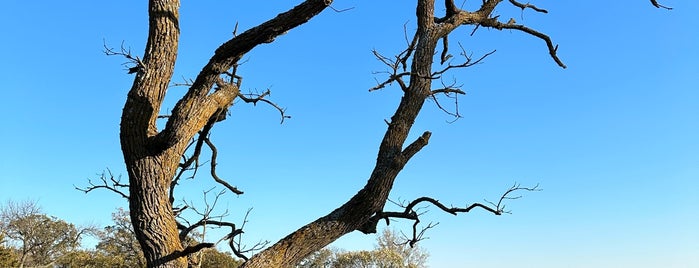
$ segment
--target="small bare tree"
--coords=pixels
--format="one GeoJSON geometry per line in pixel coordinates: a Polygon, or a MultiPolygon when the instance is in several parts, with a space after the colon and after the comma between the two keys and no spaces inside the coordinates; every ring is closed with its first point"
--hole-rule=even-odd
{"type": "MultiPolygon", "coordinates": [[[[178,221],[177,216],[181,209],[173,206],[175,186],[185,170],[196,172],[203,147],[212,150],[211,177],[231,192],[238,194],[244,193],[216,175],[216,148],[207,137],[214,125],[226,119],[228,110],[236,99],[248,102],[266,102],[279,109],[284,120],[284,111],[266,99],[269,94],[247,95],[240,92],[242,78],[235,73],[243,56],[258,45],[273,42],[276,37],[308,21],[331,5],[332,0],[307,0],[270,20],[236,35],[218,48],[199,74],[188,84],[189,88],[169,115],[160,115],[162,103],[170,84],[177,55],[180,30],[178,0],[149,0],[149,34],[143,58],[134,56],[127,50],[106,49],[108,54],[125,56],[132,64],[128,72],[136,75],[123,109],[120,138],[129,178],[127,185],[111,177],[102,177],[102,183],[84,189],[108,188],[127,198],[135,232],[149,267],[186,267],[189,255],[216,244],[207,242],[190,245],[183,243],[183,239],[192,229],[214,225],[228,227],[232,230],[226,237],[234,252],[246,260],[243,267],[289,267],[349,232],[375,233],[377,224],[382,220],[397,218],[413,220],[417,226],[420,216],[414,209],[420,203],[429,204],[451,214],[464,213],[478,207],[497,215],[503,214],[503,201],[514,198],[514,192],[536,190],[536,187],[513,186],[503,194],[497,203],[475,204],[465,207],[447,207],[432,197],[422,197],[406,204],[401,212],[384,211],[384,207],[397,176],[413,156],[428,144],[432,132],[426,131],[414,141],[407,141],[408,135],[426,100],[433,99],[439,108],[458,118],[458,110],[447,109],[438,101],[441,96],[452,98],[458,106],[458,96],[465,93],[456,83],[445,83],[440,79],[444,73],[476,64],[492,53],[473,58],[462,49],[459,60],[450,54],[449,37],[456,28],[467,26],[500,30],[507,29],[520,32],[542,40],[554,62],[561,67],[566,67],[557,54],[557,47],[547,35],[515,21],[494,15],[494,10],[504,3],[522,10],[543,13],[547,11],[532,4],[509,0],[483,0],[477,9],[471,11],[460,8],[451,0],[441,1],[439,9],[447,10],[442,17],[435,15],[435,0],[416,0],[416,30],[409,38],[404,51],[395,56],[385,56],[375,51],[376,58],[387,66],[387,77],[371,90],[377,90],[396,84],[403,93],[400,103],[392,117],[386,121],[387,129],[379,147],[375,166],[364,187],[348,201],[328,214],[300,228],[249,259],[242,254],[238,244],[231,242],[243,232],[239,225],[210,218],[208,212],[201,213],[201,219],[188,225],[178,221]],[[158,129],[156,120],[167,119],[164,128],[158,129]],[[434,55],[439,55],[438,68],[434,63],[434,55]],[[120,191],[121,187],[128,187],[128,193],[120,191]],[[186,157],[189,148],[193,153],[186,157]]],[[[421,230],[414,228],[410,244],[417,242],[429,225],[421,230]]],[[[652,0],[652,4],[660,9],[665,7],[652,0]]]]}

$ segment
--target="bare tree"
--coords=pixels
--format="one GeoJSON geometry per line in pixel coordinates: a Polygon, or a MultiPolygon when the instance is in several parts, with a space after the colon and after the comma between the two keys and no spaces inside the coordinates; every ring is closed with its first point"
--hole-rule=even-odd
{"type": "Polygon", "coordinates": [[[12,244],[16,246],[17,251],[19,254],[19,267],[51,264],[64,254],[78,247],[80,243],[80,239],[86,234],[91,234],[95,231],[94,227],[77,227],[60,219],[48,216],[42,213],[40,208],[35,201],[28,201],[18,202],[8,201],[0,210],[0,236],[7,237],[12,244]]]}
{"type": "MultiPolygon", "coordinates": [[[[284,120],[284,111],[266,99],[268,93],[252,96],[240,93],[242,78],[235,73],[243,56],[258,45],[273,42],[276,37],[306,22],[330,6],[333,0],[307,0],[270,20],[236,35],[216,49],[215,53],[194,80],[186,85],[190,87],[169,115],[160,115],[161,106],[171,80],[178,51],[179,31],[179,0],[149,0],[149,34],[143,58],[134,56],[127,50],[106,49],[108,54],[125,56],[133,65],[128,70],[136,76],[123,109],[120,138],[129,178],[128,184],[122,184],[118,180],[102,178],[103,185],[93,185],[84,191],[105,187],[129,199],[131,218],[135,232],[149,267],[187,267],[187,256],[216,243],[183,244],[183,237],[193,229],[208,225],[231,227],[231,233],[225,237],[238,256],[241,248],[232,241],[242,233],[240,226],[208,217],[209,213],[202,213],[202,218],[188,226],[177,221],[178,209],[173,209],[175,186],[185,170],[196,172],[202,147],[212,149],[211,176],[229,191],[240,195],[242,191],[221,179],[216,173],[216,148],[207,137],[213,126],[226,118],[228,109],[236,98],[248,102],[266,102],[279,109],[284,120]],[[167,120],[163,129],[158,129],[156,122],[160,117],[167,120]],[[184,156],[189,147],[194,152],[189,156],[184,156]],[[119,190],[128,186],[128,194],[119,190]]],[[[375,52],[377,59],[387,65],[387,77],[371,90],[377,90],[396,83],[404,94],[393,116],[387,122],[387,129],[379,147],[375,166],[364,187],[348,201],[328,214],[300,228],[249,259],[245,257],[244,267],[289,267],[344,235],[357,230],[366,233],[374,233],[379,220],[393,218],[409,219],[419,223],[419,214],[413,209],[416,204],[424,202],[452,214],[467,212],[474,208],[482,208],[498,216],[504,212],[502,201],[513,198],[514,192],[537,189],[515,186],[505,193],[496,204],[475,204],[462,208],[445,206],[435,199],[424,197],[408,203],[402,212],[385,212],[384,207],[397,176],[410,159],[428,144],[431,134],[428,130],[411,143],[407,141],[408,134],[425,101],[432,98],[442,110],[458,118],[458,110],[448,110],[438,102],[440,96],[453,98],[458,107],[458,96],[465,93],[455,84],[432,85],[446,72],[475,65],[491,53],[475,58],[462,51],[459,63],[450,53],[449,36],[457,28],[468,25],[475,28],[507,29],[524,33],[543,41],[549,55],[558,66],[566,67],[557,54],[557,47],[547,35],[511,19],[507,20],[494,15],[494,10],[503,3],[525,10],[547,13],[545,9],[513,0],[483,0],[478,9],[471,11],[458,8],[452,0],[439,2],[446,11],[443,17],[435,16],[435,0],[416,0],[417,31],[408,40],[406,49],[392,58],[375,52]],[[440,55],[439,68],[433,65],[433,55],[440,55]]],[[[422,230],[414,229],[412,243],[419,241],[422,230]]],[[[663,7],[653,0],[652,5],[663,7]]]]}

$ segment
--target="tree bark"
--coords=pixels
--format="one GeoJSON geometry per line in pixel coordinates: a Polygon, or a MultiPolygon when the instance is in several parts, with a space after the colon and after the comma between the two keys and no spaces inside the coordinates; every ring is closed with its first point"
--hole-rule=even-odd
{"type": "Polygon", "coordinates": [[[330,5],[331,0],[308,0],[288,11],[266,22],[239,35],[220,46],[208,63],[199,74],[186,94],[175,106],[163,130],[158,132],[156,124],[164,96],[171,80],[178,51],[179,33],[179,0],[149,0],[149,33],[143,60],[127,55],[136,65],[136,75],[123,109],[120,130],[121,146],[129,178],[129,199],[130,215],[135,234],[143,252],[148,267],[187,267],[187,258],[183,248],[169,196],[170,187],[187,144],[208,121],[220,111],[229,108],[239,93],[237,85],[224,82],[220,76],[234,65],[246,53],[258,45],[271,42],[278,36],[293,28],[306,22],[330,5]]]}
{"type": "Polygon", "coordinates": [[[246,268],[271,267],[292,267],[304,258],[314,252],[321,249],[342,236],[352,231],[359,230],[366,232],[375,232],[375,226],[367,226],[371,217],[382,211],[394,182],[397,176],[411,157],[420,149],[426,145],[430,136],[428,131],[409,146],[403,149],[405,142],[414,122],[426,99],[431,93],[431,84],[432,56],[439,38],[433,31],[433,25],[431,19],[434,12],[434,1],[420,1],[417,11],[419,16],[417,33],[419,37],[411,68],[411,82],[390,122],[379,148],[376,164],[365,186],[353,198],[331,213],[312,222],[287,236],[269,248],[254,256],[240,267],[246,268]]]}
{"type": "Polygon", "coordinates": [[[175,253],[182,250],[176,223],[169,200],[169,191],[170,181],[175,173],[181,152],[181,145],[168,148],[161,148],[154,146],[153,139],[157,132],[156,122],[160,107],[172,75],[177,54],[179,34],[179,0],[158,0],[149,2],[149,34],[141,70],[137,73],[123,110],[120,135],[121,144],[129,179],[129,200],[131,220],[138,240],[147,262],[148,267],[186,267],[187,263],[185,258],[167,259],[175,253]]]}

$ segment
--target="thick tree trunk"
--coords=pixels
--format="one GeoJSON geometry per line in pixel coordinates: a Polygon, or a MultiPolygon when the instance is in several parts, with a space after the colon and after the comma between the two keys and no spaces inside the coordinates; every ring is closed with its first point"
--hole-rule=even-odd
{"type": "Polygon", "coordinates": [[[120,136],[122,149],[129,178],[129,194],[130,214],[135,233],[149,267],[187,267],[187,258],[181,254],[183,250],[170,198],[170,187],[181,157],[187,144],[218,111],[227,109],[238,95],[237,85],[224,83],[219,76],[228,70],[246,53],[259,44],[272,42],[276,37],[306,22],[330,5],[331,0],[308,0],[268,21],[241,34],[223,44],[199,74],[185,96],[176,104],[163,130],[158,132],[156,123],[161,105],[171,79],[178,51],[179,27],[179,0],[149,0],[149,34],[144,56],[142,61],[131,55],[126,55],[135,63],[136,76],[123,109],[120,136]]]}
{"type": "Polygon", "coordinates": [[[130,213],[134,230],[147,262],[147,267],[187,267],[186,259],[173,257],[178,252],[182,250],[176,223],[169,199],[169,188],[182,152],[181,145],[173,144],[169,146],[163,146],[153,140],[157,133],[156,122],[160,107],[172,75],[177,54],[177,47],[179,35],[178,14],[179,0],[160,0],[149,2],[149,35],[143,60],[135,79],[123,110],[120,135],[122,149],[129,177],[130,213]]]}
{"type": "Polygon", "coordinates": [[[148,267],[187,267],[187,262],[185,258],[177,258],[174,254],[183,250],[169,198],[169,189],[170,181],[174,174],[177,166],[163,166],[164,163],[172,163],[173,155],[176,163],[180,155],[175,155],[171,150],[167,154],[146,157],[128,162],[130,181],[131,188],[130,201],[130,211],[135,233],[138,239],[147,262],[148,267]]]}

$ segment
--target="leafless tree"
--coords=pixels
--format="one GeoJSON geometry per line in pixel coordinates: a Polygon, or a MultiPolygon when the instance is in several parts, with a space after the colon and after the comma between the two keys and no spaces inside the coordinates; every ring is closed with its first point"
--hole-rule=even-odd
{"type": "MultiPolygon", "coordinates": [[[[187,84],[188,90],[168,115],[160,115],[164,97],[170,84],[177,55],[180,30],[178,0],[149,0],[149,33],[143,58],[134,56],[127,49],[115,50],[107,48],[108,54],[125,56],[131,63],[129,70],[135,77],[124,107],[121,122],[120,140],[129,178],[128,185],[104,176],[102,185],[90,185],[85,191],[102,187],[115,191],[128,199],[133,226],[149,267],[186,267],[188,255],[213,245],[213,243],[183,244],[183,235],[193,228],[204,225],[230,226],[232,232],[225,238],[230,240],[243,233],[239,226],[207,217],[208,213],[202,213],[202,219],[186,227],[176,219],[180,209],[173,209],[175,187],[185,171],[196,172],[201,150],[208,147],[212,152],[211,177],[232,193],[244,193],[216,175],[216,148],[208,137],[213,126],[227,118],[229,108],[237,98],[246,102],[266,102],[279,109],[284,120],[284,110],[268,101],[266,93],[250,96],[240,92],[242,78],[235,73],[244,55],[260,44],[273,42],[278,36],[308,21],[331,5],[333,0],[307,0],[259,25],[237,34],[219,47],[199,74],[187,84]],[[156,120],[167,119],[164,128],[158,129],[156,120]],[[128,186],[128,194],[118,189],[128,186]],[[194,153],[186,157],[189,148],[194,153]]],[[[548,35],[515,21],[494,15],[497,7],[509,5],[527,11],[542,13],[549,12],[530,3],[521,3],[515,0],[483,0],[474,11],[461,9],[451,0],[441,1],[439,9],[447,10],[442,18],[435,15],[435,0],[416,0],[416,29],[403,52],[391,57],[375,52],[377,59],[387,65],[387,77],[371,90],[376,90],[395,84],[403,91],[402,98],[393,116],[387,122],[387,129],[379,147],[375,166],[364,187],[340,207],[300,228],[246,261],[243,267],[289,267],[344,235],[355,230],[373,234],[380,219],[405,218],[419,222],[419,214],[412,210],[417,203],[425,202],[449,213],[467,212],[474,208],[481,208],[498,215],[503,213],[502,201],[510,199],[516,191],[537,189],[515,185],[502,196],[497,204],[475,204],[462,208],[448,208],[432,197],[423,197],[407,204],[402,212],[385,212],[384,207],[397,175],[415,154],[428,144],[431,134],[428,130],[413,141],[407,141],[408,135],[426,100],[434,99],[439,107],[458,118],[458,110],[447,110],[437,99],[441,96],[449,97],[458,105],[458,96],[464,94],[456,83],[445,83],[441,78],[444,73],[478,63],[491,53],[474,58],[462,51],[462,58],[457,59],[450,54],[449,37],[456,28],[467,26],[499,30],[508,29],[540,39],[554,62],[562,68],[566,67],[557,54],[557,46],[548,35]],[[433,62],[433,55],[441,56],[437,67],[433,62]],[[441,85],[432,85],[437,80],[441,85]]],[[[419,240],[421,231],[415,229],[412,242],[419,240]]],[[[235,252],[240,246],[230,242],[235,252]]],[[[665,7],[652,0],[654,7],[665,7]]]]}

